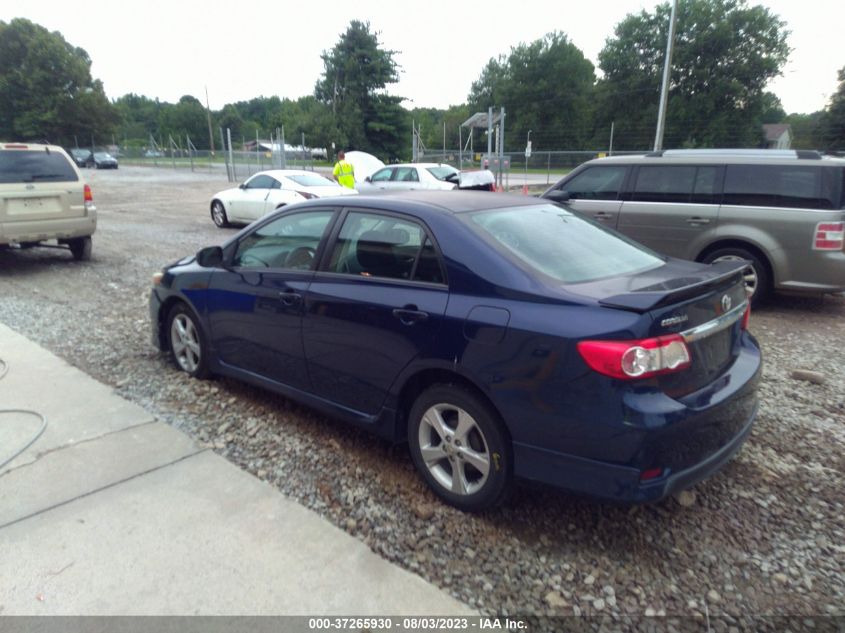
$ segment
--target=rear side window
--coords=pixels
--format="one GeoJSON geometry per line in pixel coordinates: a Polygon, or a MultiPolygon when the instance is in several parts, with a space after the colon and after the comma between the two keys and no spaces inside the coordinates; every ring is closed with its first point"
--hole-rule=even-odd
{"type": "Polygon", "coordinates": [[[0,150],[0,183],[64,182],[73,181],[79,181],[76,172],[67,158],[62,154],[54,151],[50,152],[43,150],[0,150]]]}
{"type": "Polygon", "coordinates": [[[730,205],[824,209],[837,209],[842,207],[842,168],[780,165],[728,165],[726,171],[723,204],[730,205]]]}
{"type": "Polygon", "coordinates": [[[716,185],[719,168],[714,166],[642,166],[638,170],[631,197],[633,201],[712,204],[716,202],[716,185]]]}
{"type": "Polygon", "coordinates": [[[627,170],[627,166],[594,166],[586,169],[575,176],[563,186],[563,190],[569,193],[571,199],[616,200],[622,187],[627,170]]]}
{"type": "Polygon", "coordinates": [[[390,216],[358,212],[352,212],[347,217],[338,237],[330,259],[328,270],[332,272],[362,276],[418,281],[441,284],[445,282],[442,266],[434,246],[422,226],[414,222],[390,216]]]}
{"type": "Polygon", "coordinates": [[[559,207],[551,205],[525,206],[471,213],[471,220],[502,254],[513,256],[535,270],[565,283],[580,283],[652,269],[664,264],[663,259],[645,248],[559,207]]]}

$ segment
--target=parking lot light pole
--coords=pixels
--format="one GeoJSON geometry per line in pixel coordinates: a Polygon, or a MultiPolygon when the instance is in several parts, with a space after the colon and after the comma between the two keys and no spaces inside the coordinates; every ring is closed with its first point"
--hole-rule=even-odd
{"type": "Polygon", "coordinates": [[[677,5],[677,0],[673,0],[670,18],[664,67],[659,108],[656,134],[655,138],[654,151],[659,151],[662,149],[668,96],[669,82],[671,71],[671,64],[674,41],[674,34],[677,5]]]}

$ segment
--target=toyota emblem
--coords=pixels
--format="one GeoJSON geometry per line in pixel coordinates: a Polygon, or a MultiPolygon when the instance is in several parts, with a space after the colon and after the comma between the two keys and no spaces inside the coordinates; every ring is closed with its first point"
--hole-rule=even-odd
{"type": "Polygon", "coordinates": [[[732,301],[730,296],[726,294],[722,297],[721,301],[721,305],[723,312],[728,312],[732,305],[732,301]]]}

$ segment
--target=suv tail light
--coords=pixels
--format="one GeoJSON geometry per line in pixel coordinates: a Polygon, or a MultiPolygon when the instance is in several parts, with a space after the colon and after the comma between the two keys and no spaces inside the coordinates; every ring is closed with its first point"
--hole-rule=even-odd
{"type": "Polygon", "coordinates": [[[577,344],[577,349],[584,360],[593,370],[610,377],[625,380],[648,378],[656,375],[679,371],[687,368],[691,362],[689,350],[682,337],[678,335],[665,336],[640,340],[618,341],[582,341],[577,344]]]}
{"type": "Polygon", "coordinates": [[[845,245],[845,222],[826,222],[817,224],[814,237],[814,250],[842,250],[845,245]]]}
{"type": "Polygon", "coordinates": [[[84,192],[83,197],[86,210],[92,205],[93,201],[93,196],[92,191],[89,185],[85,184],[84,187],[84,192]]]}

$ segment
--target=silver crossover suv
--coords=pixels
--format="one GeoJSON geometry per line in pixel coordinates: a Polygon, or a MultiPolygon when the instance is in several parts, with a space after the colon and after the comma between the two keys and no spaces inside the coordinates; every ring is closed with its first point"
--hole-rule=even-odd
{"type": "Polygon", "coordinates": [[[97,220],[91,189],[83,180],[76,165],[63,149],[57,146],[26,143],[0,143],[0,247],[16,246],[29,248],[54,239],[58,244],[68,246],[75,260],[90,259],[92,246],[91,235],[95,232],[97,220]]]}
{"type": "Polygon", "coordinates": [[[745,282],[756,304],[773,290],[808,293],[842,292],[845,288],[845,161],[809,151],[775,150],[670,150],[643,155],[602,158],[586,162],[546,191],[542,197],[566,203],[576,210],[663,254],[703,262],[737,259],[749,261],[745,282]]]}

